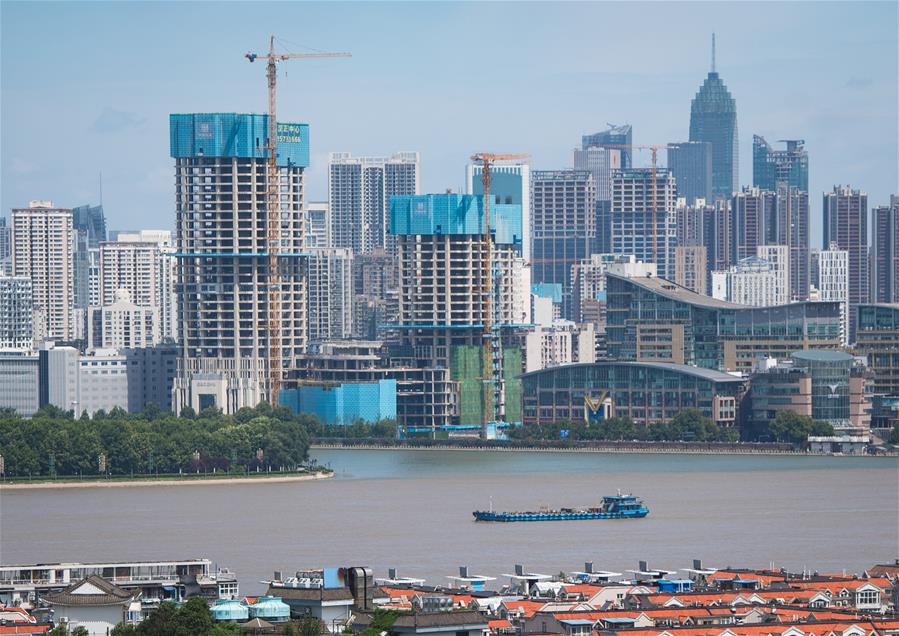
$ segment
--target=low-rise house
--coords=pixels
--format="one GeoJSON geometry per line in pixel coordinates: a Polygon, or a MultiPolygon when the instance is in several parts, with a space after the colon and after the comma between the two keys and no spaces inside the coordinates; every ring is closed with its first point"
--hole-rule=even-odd
{"type": "Polygon", "coordinates": [[[140,614],[140,603],[136,601],[137,595],[121,588],[96,575],[92,576],[74,583],[60,592],[47,594],[40,597],[40,601],[50,605],[54,611],[54,623],[67,625],[70,630],[77,627],[85,627],[91,636],[106,636],[120,622],[133,622],[140,614]]]}
{"type": "MultiPolygon", "coordinates": [[[[423,612],[415,611],[399,615],[390,630],[391,634],[401,636],[409,634],[425,634],[439,636],[483,636],[488,629],[488,621],[481,612],[470,610],[461,611],[427,611],[423,612]]],[[[371,615],[362,613],[356,615],[354,629],[363,629],[371,622],[371,615]]]]}

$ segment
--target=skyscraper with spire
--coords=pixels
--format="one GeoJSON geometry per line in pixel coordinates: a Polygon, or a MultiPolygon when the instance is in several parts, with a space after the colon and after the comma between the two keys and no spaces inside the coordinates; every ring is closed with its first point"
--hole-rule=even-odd
{"type": "Polygon", "coordinates": [[[711,69],[692,102],[690,123],[689,140],[712,143],[712,193],[714,198],[727,198],[739,189],[738,142],[738,133],[736,103],[716,71],[715,56],[715,37],[713,33],[711,69]]]}

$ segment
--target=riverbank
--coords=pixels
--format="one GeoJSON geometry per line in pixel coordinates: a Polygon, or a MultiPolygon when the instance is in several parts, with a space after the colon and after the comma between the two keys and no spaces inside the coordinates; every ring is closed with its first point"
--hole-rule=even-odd
{"type": "Polygon", "coordinates": [[[199,476],[145,477],[105,479],[59,480],[0,482],[0,492],[11,490],[54,489],[105,488],[119,488],[165,486],[207,486],[227,484],[241,484],[263,482],[267,484],[325,479],[333,477],[334,473],[329,471],[303,474],[264,473],[241,476],[199,476]]]}
{"type": "MultiPolygon", "coordinates": [[[[310,449],[371,450],[390,450],[510,452],[571,453],[661,454],[742,455],[824,456],[793,449],[789,444],[739,443],[649,442],[581,442],[565,445],[530,445],[504,441],[462,440],[456,443],[441,440],[391,441],[354,440],[350,439],[330,440],[317,439],[310,445],[310,449]]],[[[856,457],[865,455],[850,455],[856,457]]]]}
{"type": "Polygon", "coordinates": [[[640,454],[646,453],[712,455],[809,455],[805,452],[794,450],[787,444],[740,444],[718,443],[664,442],[583,442],[565,445],[543,444],[522,444],[517,442],[461,440],[457,443],[431,440],[407,441],[372,441],[348,440],[316,440],[308,448],[313,449],[372,450],[413,450],[521,452],[542,453],[617,453],[640,454]]]}

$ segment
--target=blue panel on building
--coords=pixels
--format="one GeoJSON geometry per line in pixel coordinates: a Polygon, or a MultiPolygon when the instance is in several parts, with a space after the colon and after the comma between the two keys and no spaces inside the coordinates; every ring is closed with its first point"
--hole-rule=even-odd
{"type": "MultiPolygon", "coordinates": [[[[396,235],[437,235],[441,234],[462,235],[476,235],[484,233],[483,197],[479,195],[441,194],[428,194],[426,195],[400,195],[390,197],[390,233],[396,235]]],[[[520,245],[522,240],[522,229],[521,225],[522,209],[520,204],[493,204],[491,208],[491,228],[496,244],[520,245]]]]}
{"type": "Polygon", "coordinates": [[[552,302],[557,304],[562,302],[562,285],[559,283],[539,283],[531,285],[531,293],[532,293],[538,296],[552,299],[552,302]]]}
{"type": "MultiPolygon", "coordinates": [[[[211,157],[264,158],[268,156],[266,148],[268,115],[258,114],[216,113],[170,114],[170,153],[173,158],[211,157]]],[[[277,127],[278,166],[289,166],[309,167],[309,124],[288,123],[278,122],[277,127]]]]}
{"type": "Polygon", "coordinates": [[[346,383],[335,387],[303,386],[296,389],[286,389],[279,392],[280,405],[286,406],[296,413],[306,413],[315,416],[326,425],[347,425],[359,420],[371,423],[379,420],[396,418],[396,379],[386,379],[370,383],[346,383]]]}

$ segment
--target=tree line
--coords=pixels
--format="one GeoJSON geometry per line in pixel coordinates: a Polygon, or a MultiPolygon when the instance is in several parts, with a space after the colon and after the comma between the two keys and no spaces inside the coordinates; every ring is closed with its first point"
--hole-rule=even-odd
{"type": "MultiPolygon", "coordinates": [[[[583,422],[559,422],[507,428],[510,439],[525,442],[534,442],[554,440],[589,441],[632,441],[699,442],[738,442],[741,434],[737,428],[725,428],[718,426],[697,408],[687,408],[668,421],[644,426],[635,423],[632,419],[624,417],[614,417],[589,423],[583,422]]],[[[780,411],[768,425],[765,437],[770,441],[804,445],[809,435],[833,435],[834,429],[828,422],[816,421],[809,417],[788,411],[780,411]]]]}
{"type": "Polygon", "coordinates": [[[6,477],[32,476],[127,475],[262,471],[297,468],[308,458],[309,430],[316,430],[320,424],[314,417],[306,414],[294,415],[287,407],[273,409],[263,402],[254,408],[243,408],[232,416],[226,416],[216,409],[207,409],[197,414],[187,407],[178,416],[149,407],[141,414],[129,414],[119,408],[76,419],[73,414],[51,406],[42,407],[31,419],[21,417],[11,410],[0,411],[0,452],[6,477]]]}
{"type": "Polygon", "coordinates": [[[682,411],[667,422],[645,425],[641,425],[626,417],[615,417],[593,421],[589,423],[582,421],[524,425],[520,427],[510,427],[507,431],[509,438],[518,441],[531,442],[566,439],[572,441],[668,441],[735,442],[739,440],[738,429],[718,427],[712,420],[697,409],[691,408],[682,411]]]}

